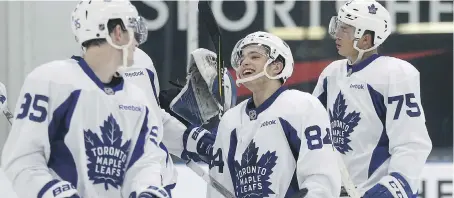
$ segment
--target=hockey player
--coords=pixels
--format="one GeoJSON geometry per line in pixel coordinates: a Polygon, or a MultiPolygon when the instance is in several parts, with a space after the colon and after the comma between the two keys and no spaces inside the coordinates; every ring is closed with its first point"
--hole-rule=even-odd
{"type": "Polygon", "coordinates": [[[119,198],[123,197],[136,198],[166,198],[171,196],[162,186],[160,169],[166,158],[165,152],[158,146],[160,141],[159,132],[163,127],[160,116],[154,106],[148,104],[145,94],[137,87],[118,76],[116,72],[121,65],[132,64],[133,52],[137,45],[145,41],[147,33],[135,7],[128,1],[81,1],[72,14],[72,28],[78,43],[86,49],[83,57],[73,57],[67,60],[60,60],[47,63],[38,67],[27,76],[20,94],[20,99],[16,106],[15,119],[2,156],[2,167],[19,197],[58,198],[119,198]]]}
{"type": "Polygon", "coordinates": [[[365,198],[374,197],[386,198],[399,197],[416,197],[420,181],[420,175],[432,147],[425,123],[424,112],[421,106],[419,72],[410,63],[393,57],[381,56],[377,53],[377,48],[385,41],[392,31],[390,14],[381,4],[374,1],[353,0],[348,2],[340,8],[338,15],[332,18],[329,27],[331,35],[335,38],[338,53],[347,58],[330,63],[323,71],[313,92],[327,108],[331,121],[333,145],[341,154],[351,176],[352,181],[361,195],[365,198]]]}
{"type": "MultiPolygon", "coordinates": [[[[235,69],[237,77],[236,84],[242,84],[252,92],[252,98],[244,101],[225,113],[220,122],[210,164],[210,174],[238,198],[253,197],[274,197],[279,198],[290,197],[301,191],[308,191],[306,197],[337,197],[341,186],[340,173],[337,165],[335,153],[332,147],[327,133],[330,127],[328,115],[320,102],[310,94],[295,90],[288,90],[281,85],[292,75],[294,62],[291,50],[283,40],[269,33],[263,32],[256,32],[248,35],[237,43],[232,52],[231,66],[235,69]]],[[[213,188],[209,188],[207,197],[214,198],[221,197],[213,188]]]]}
{"type": "MultiPolygon", "coordinates": [[[[164,149],[167,153],[166,163],[162,174],[164,186],[169,190],[174,188],[176,184],[177,174],[172,161],[170,154],[174,155],[185,160],[193,159],[197,161],[201,160],[199,156],[208,157],[210,149],[214,142],[215,136],[207,130],[197,127],[186,128],[192,124],[172,112],[169,108],[170,102],[178,93],[176,93],[169,98],[163,97],[160,93],[160,88],[157,73],[151,58],[144,52],[138,48],[135,50],[134,65],[130,67],[121,68],[119,71],[126,80],[133,83],[146,92],[147,98],[154,107],[160,111],[156,112],[161,115],[163,126],[162,134],[163,138],[159,146],[164,149]],[[194,137],[194,133],[199,133],[198,138],[187,138],[190,137],[194,137]],[[161,102],[168,103],[161,106],[161,102]]],[[[218,106],[212,106],[212,110],[219,112],[218,106]]],[[[208,101],[210,99],[204,99],[208,101]]],[[[217,116],[213,114],[212,116],[217,116]]]]}

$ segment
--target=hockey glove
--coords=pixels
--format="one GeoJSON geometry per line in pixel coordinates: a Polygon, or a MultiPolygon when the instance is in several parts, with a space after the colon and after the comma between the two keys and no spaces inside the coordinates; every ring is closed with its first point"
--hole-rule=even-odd
{"type": "Polygon", "coordinates": [[[44,186],[40,191],[38,194],[38,197],[47,198],[80,198],[77,193],[77,191],[75,187],[70,183],[66,181],[53,180],[44,185],[44,186]]]}
{"type": "Polygon", "coordinates": [[[190,152],[195,153],[204,157],[208,157],[213,146],[215,140],[215,136],[208,131],[202,128],[198,127],[192,127],[194,128],[189,128],[184,132],[183,137],[183,144],[185,149],[190,152]]]}
{"type": "Polygon", "coordinates": [[[171,195],[163,188],[152,186],[151,186],[146,189],[140,192],[140,193],[137,197],[137,193],[136,192],[132,192],[129,197],[130,198],[171,198],[171,195]]]}
{"type": "Polygon", "coordinates": [[[208,122],[209,119],[217,115],[222,111],[226,111],[235,105],[236,105],[236,88],[232,77],[226,69],[223,74],[224,84],[224,98],[225,104],[221,104],[218,92],[219,86],[217,75],[216,55],[215,53],[205,49],[197,49],[191,53],[191,60],[187,68],[187,81],[181,92],[173,99],[170,105],[170,109],[193,125],[199,126],[208,122]]]}
{"type": "Polygon", "coordinates": [[[370,189],[364,194],[363,198],[411,198],[412,196],[412,191],[407,181],[398,173],[393,172],[389,175],[384,177],[374,186],[370,189]]]}

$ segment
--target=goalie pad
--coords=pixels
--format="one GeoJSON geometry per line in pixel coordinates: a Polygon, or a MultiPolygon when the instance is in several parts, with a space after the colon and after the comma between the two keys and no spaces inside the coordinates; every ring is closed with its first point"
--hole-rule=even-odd
{"type": "Polygon", "coordinates": [[[236,105],[236,88],[231,74],[225,69],[223,74],[224,88],[224,98],[225,104],[221,105],[218,91],[219,89],[219,85],[217,73],[216,54],[206,49],[200,48],[191,53],[191,59],[187,69],[187,80],[186,84],[177,96],[174,98],[170,104],[170,109],[193,125],[199,125],[206,124],[210,118],[218,115],[222,111],[226,111],[236,105]]]}

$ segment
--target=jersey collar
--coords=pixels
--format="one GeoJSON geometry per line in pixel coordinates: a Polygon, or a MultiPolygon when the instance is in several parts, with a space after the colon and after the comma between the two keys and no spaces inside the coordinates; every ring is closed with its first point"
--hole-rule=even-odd
{"type": "Polygon", "coordinates": [[[359,71],[363,69],[380,56],[379,54],[372,54],[371,56],[362,61],[356,65],[352,66],[352,65],[347,64],[347,73],[351,74],[359,71]]]}
{"type": "Polygon", "coordinates": [[[114,93],[123,89],[124,80],[121,76],[120,79],[115,82],[114,78],[111,83],[107,84],[104,84],[95,74],[92,69],[91,69],[83,58],[79,56],[72,56],[71,58],[77,61],[79,65],[82,69],[95,84],[108,95],[114,95],[114,93]]]}
{"type": "Polygon", "coordinates": [[[246,111],[245,113],[249,116],[250,120],[255,120],[258,116],[259,114],[265,110],[270,106],[271,106],[278,96],[288,88],[285,87],[281,87],[267,99],[258,107],[256,108],[254,102],[253,104],[253,99],[252,97],[248,99],[246,107],[246,111]]]}

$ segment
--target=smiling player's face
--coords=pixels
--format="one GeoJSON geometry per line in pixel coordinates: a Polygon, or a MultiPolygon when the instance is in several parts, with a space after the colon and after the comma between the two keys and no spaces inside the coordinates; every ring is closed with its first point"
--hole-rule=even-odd
{"type": "MultiPolygon", "coordinates": [[[[262,73],[265,67],[264,67],[268,60],[267,51],[263,46],[252,45],[247,47],[242,50],[242,57],[239,61],[240,68],[235,72],[238,72],[238,78],[242,79],[254,76],[262,73]]],[[[258,87],[260,87],[264,84],[266,80],[270,80],[266,76],[262,76],[257,79],[243,83],[243,85],[251,91],[258,87]]],[[[268,68],[270,67],[266,67],[269,73],[268,68]]]]}

